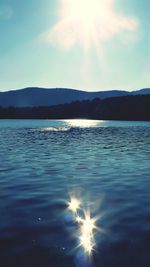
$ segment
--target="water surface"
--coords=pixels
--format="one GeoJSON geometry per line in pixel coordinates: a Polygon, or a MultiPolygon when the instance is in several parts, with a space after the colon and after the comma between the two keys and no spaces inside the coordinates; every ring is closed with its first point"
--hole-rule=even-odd
{"type": "Polygon", "coordinates": [[[150,267],[150,261],[150,132],[150,122],[93,121],[79,120],[0,120],[0,212],[1,216],[0,223],[0,266],[31,267],[49,266],[56,267],[84,267],[88,266],[105,267],[150,267]],[[67,209],[67,202],[71,194],[75,194],[83,200],[84,205],[91,209],[92,216],[100,216],[97,225],[102,230],[96,234],[96,245],[91,265],[79,255],[80,248],[74,249],[78,242],[78,237],[73,234],[76,228],[67,209]]]}

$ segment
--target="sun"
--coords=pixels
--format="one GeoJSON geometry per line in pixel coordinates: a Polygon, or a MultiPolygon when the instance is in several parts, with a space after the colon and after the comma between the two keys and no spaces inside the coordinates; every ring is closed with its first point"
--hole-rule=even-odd
{"type": "MultiPolygon", "coordinates": [[[[104,29],[107,23],[107,17],[110,13],[112,2],[112,0],[61,0],[60,11],[60,16],[61,22],[62,24],[58,26],[63,26],[66,28],[64,34],[64,39],[62,38],[63,39],[66,46],[70,46],[75,42],[77,42],[85,48],[85,50],[87,50],[94,44],[95,46],[97,42],[99,37],[103,34],[103,30],[100,34],[99,28],[100,30],[101,26],[104,29]]],[[[57,32],[57,27],[56,30],[57,32]]]]}
{"type": "Polygon", "coordinates": [[[79,20],[80,23],[85,24],[85,26],[91,26],[94,22],[99,16],[100,8],[100,1],[98,0],[69,0],[71,1],[67,1],[67,5],[65,2],[66,8],[66,13],[70,14],[70,17],[72,17],[72,19],[79,20]]]}
{"type": "Polygon", "coordinates": [[[98,52],[102,44],[116,35],[128,31],[135,31],[137,28],[137,22],[135,19],[125,16],[117,11],[116,10],[116,0],[58,0],[58,21],[44,36],[45,41],[55,44],[64,49],[69,49],[76,45],[80,45],[87,53],[93,46],[98,52]]]}

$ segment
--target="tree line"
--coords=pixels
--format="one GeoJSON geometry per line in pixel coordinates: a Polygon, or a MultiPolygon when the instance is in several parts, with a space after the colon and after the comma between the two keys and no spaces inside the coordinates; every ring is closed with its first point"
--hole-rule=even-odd
{"type": "Polygon", "coordinates": [[[64,119],[85,118],[89,119],[112,120],[139,120],[150,121],[150,94],[146,95],[128,96],[116,97],[104,99],[95,98],[94,100],[74,101],[71,103],[63,104],[54,106],[40,107],[25,107],[21,108],[11,107],[6,108],[0,107],[0,118],[3,119],[64,119]]]}

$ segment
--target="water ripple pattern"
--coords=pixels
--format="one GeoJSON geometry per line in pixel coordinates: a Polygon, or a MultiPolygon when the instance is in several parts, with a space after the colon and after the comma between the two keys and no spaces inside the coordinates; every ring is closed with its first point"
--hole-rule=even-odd
{"type": "Polygon", "coordinates": [[[70,193],[74,192],[84,199],[84,203],[97,203],[92,216],[100,215],[100,220],[96,220],[96,225],[102,229],[98,234],[95,241],[96,245],[90,267],[148,267],[150,266],[150,122],[114,122],[75,120],[71,121],[27,120],[0,120],[0,212],[1,216],[0,223],[0,267],[43,267],[87,267],[86,263],[81,261],[76,242],[76,238],[73,234],[74,224],[67,214],[67,203],[70,193]]]}

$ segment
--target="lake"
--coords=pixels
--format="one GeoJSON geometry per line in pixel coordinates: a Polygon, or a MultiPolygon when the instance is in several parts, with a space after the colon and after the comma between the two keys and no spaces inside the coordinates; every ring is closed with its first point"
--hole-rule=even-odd
{"type": "MultiPolygon", "coordinates": [[[[150,122],[97,121],[89,120],[0,120],[0,252],[0,267],[121,267],[150,267],[150,122]],[[88,213],[93,220],[94,229],[90,235],[92,239],[91,252],[85,250],[84,242],[82,238],[83,224],[88,213]],[[78,206],[74,210],[69,207],[72,199],[79,200],[78,206]],[[77,215],[81,220],[77,221],[77,215]]],[[[86,239],[85,245],[89,244],[86,239]]]]}

